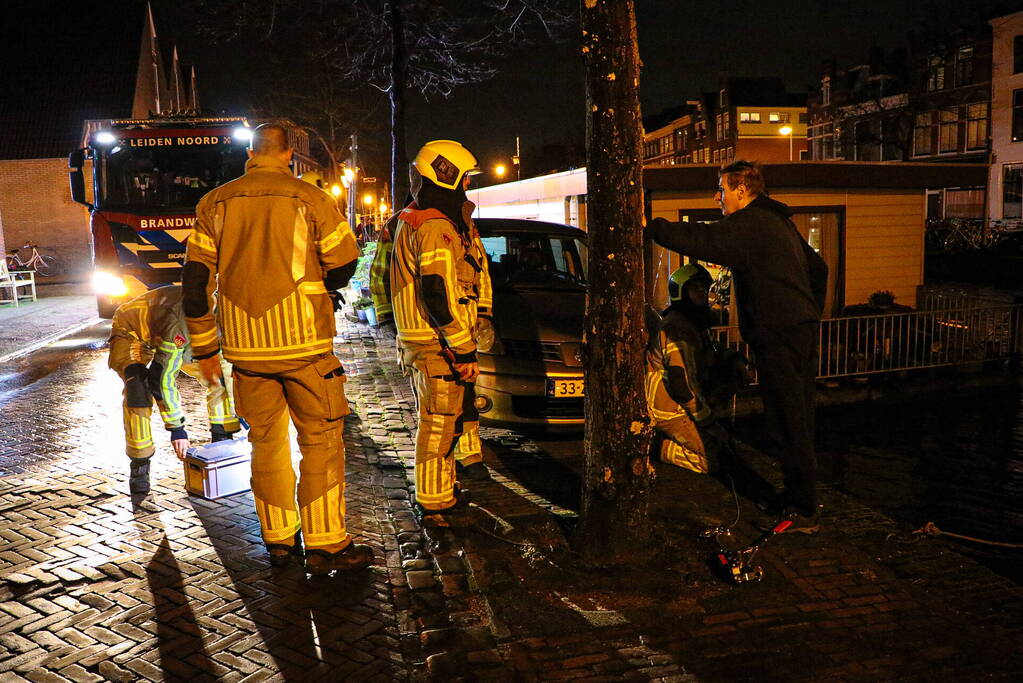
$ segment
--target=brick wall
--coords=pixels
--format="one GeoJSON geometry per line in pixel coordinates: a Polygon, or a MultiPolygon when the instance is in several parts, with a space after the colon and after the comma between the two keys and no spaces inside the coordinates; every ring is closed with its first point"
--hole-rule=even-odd
{"type": "Polygon", "coordinates": [[[6,249],[18,248],[27,241],[32,241],[45,248],[42,253],[50,253],[60,258],[70,276],[85,278],[91,269],[91,261],[88,222],[88,213],[84,207],[71,201],[69,188],[67,160],[63,158],[52,159],[0,160],[0,242],[6,243],[6,249]]]}

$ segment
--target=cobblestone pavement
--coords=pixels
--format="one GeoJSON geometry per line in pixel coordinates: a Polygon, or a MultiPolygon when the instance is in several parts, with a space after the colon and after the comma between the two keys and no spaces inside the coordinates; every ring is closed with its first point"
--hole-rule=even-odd
{"type": "MultiPolygon", "coordinates": [[[[374,547],[377,565],[361,574],[312,579],[296,568],[269,568],[249,493],[211,501],[185,495],[180,466],[163,440],[154,461],[154,493],[140,501],[128,498],[120,419],[120,382],[105,366],[105,351],[87,347],[69,353],[69,361],[0,398],[0,540],[0,680],[416,680],[875,680],[901,678],[913,680],[1019,679],[1023,669],[1018,643],[1023,631],[1023,590],[935,542],[893,546],[887,536],[901,530],[890,520],[834,492],[825,492],[829,523],[816,539],[781,539],[762,554],[768,577],[760,584],[712,587],[667,567],[660,593],[624,583],[609,593],[565,589],[534,549],[563,545],[557,520],[570,520],[578,509],[579,442],[533,441],[508,432],[485,430],[487,460],[496,478],[473,488],[481,512],[493,524],[481,533],[419,527],[409,508],[413,440],[413,399],[393,360],[393,342],[364,326],[346,325],[336,348],[349,373],[347,392],[356,414],[346,422],[349,524],[357,539],[374,547]]],[[[732,494],[710,479],[659,465],[654,514],[682,528],[729,509],[732,494]]],[[[191,424],[202,424],[202,398],[194,383],[184,383],[183,396],[191,424]]],[[[29,358],[0,370],[25,373],[29,358]]]]}

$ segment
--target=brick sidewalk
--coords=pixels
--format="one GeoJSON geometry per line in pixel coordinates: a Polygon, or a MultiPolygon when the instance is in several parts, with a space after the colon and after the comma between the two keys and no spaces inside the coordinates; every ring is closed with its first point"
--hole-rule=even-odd
{"type": "MultiPolygon", "coordinates": [[[[904,547],[885,540],[900,529],[890,520],[834,492],[825,492],[829,524],[817,539],[782,539],[764,552],[767,580],[733,589],[672,565],[650,571],[665,575],[656,592],[624,580],[610,592],[585,591],[546,565],[567,557],[556,520],[571,519],[577,508],[578,447],[548,454],[533,441],[487,429],[486,457],[496,480],[474,487],[482,522],[475,531],[420,529],[409,509],[414,420],[410,389],[395,367],[393,342],[362,325],[345,325],[337,350],[349,373],[347,392],[357,414],[347,422],[349,522],[354,534],[376,551],[377,565],[361,575],[312,580],[297,569],[272,570],[267,563],[249,493],[210,502],[184,495],[180,468],[163,440],[154,466],[154,493],[135,507],[127,495],[117,378],[105,368],[105,351],[90,351],[4,402],[0,438],[0,539],[0,680],[385,680],[477,678],[481,680],[832,680],[1017,678],[1023,670],[1018,644],[1023,628],[1023,590],[931,540],[904,547]]],[[[654,513],[688,536],[713,513],[728,514],[732,495],[713,480],[659,465],[654,513]]],[[[202,397],[191,382],[182,385],[187,414],[202,416],[202,397]]]]}

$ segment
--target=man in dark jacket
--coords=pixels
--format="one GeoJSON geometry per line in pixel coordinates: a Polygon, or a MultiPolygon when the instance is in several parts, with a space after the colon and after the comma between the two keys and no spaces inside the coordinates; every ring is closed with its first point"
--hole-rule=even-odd
{"type": "Polygon", "coordinates": [[[769,438],[777,450],[784,474],[784,492],[767,506],[769,512],[780,512],[794,521],[789,530],[812,534],[819,528],[816,489],[816,460],[813,443],[816,364],[820,320],[827,286],[827,266],[818,254],[805,242],[789,218],[791,209],[767,196],[759,167],[746,161],[738,161],[721,168],[716,196],[725,218],[713,224],[672,223],[662,218],[653,219],[648,227],[649,236],[662,246],[687,255],[732,268],[740,331],[752,350],[760,384],[769,438]]]}

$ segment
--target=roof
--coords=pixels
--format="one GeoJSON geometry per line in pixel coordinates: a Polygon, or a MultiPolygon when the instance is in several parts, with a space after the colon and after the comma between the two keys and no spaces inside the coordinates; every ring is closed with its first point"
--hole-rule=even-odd
{"type": "MultiPolygon", "coordinates": [[[[782,188],[887,189],[914,189],[985,186],[987,179],[987,166],[983,164],[941,163],[800,161],[761,164],[761,168],[769,190],[782,188]]],[[[648,191],[663,191],[667,192],[696,191],[709,192],[718,185],[718,167],[711,165],[682,165],[662,167],[646,167],[643,172],[644,186],[648,191]]]]}
{"type": "Polygon", "coordinates": [[[790,93],[786,91],[783,80],[779,78],[752,78],[734,77],[726,79],[726,87],[728,94],[730,106],[796,106],[806,106],[807,93],[790,93]]]}
{"type": "Polygon", "coordinates": [[[529,233],[586,240],[586,233],[581,229],[567,225],[534,220],[501,218],[475,218],[474,222],[483,237],[493,234],[525,234],[529,233]]]}
{"type": "Polygon", "coordinates": [[[0,86],[5,95],[0,101],[0,159],[56,158],[65,156],[79,145],[85,119],[130,118],[135,86],[140,40],[146,4],[138,0],[107,0],[101,3],[67,2],[56,11],[53,3],[18,0],[8,0],[4,7],[8,16],[17,17],[16,26],[0,44],[0,86]]]}

